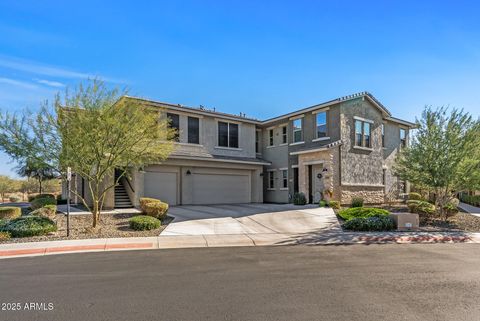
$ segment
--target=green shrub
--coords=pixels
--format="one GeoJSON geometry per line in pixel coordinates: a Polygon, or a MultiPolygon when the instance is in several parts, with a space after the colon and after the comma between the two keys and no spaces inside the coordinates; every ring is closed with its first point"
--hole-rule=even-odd
{"type": "Polygon", "coordinates": [[[359,207],[363,207],[364,203],[364,199],[360,197],[353,197],[351,201],[351,206],[352,208],[359,207]]]}
{"type": "Polygon", "coordinates": [[[15,203],[20,202],[21,200],[21,198],[16,195],[13,195],[9,197],[9,201],[15,203]]]}
{"type": "Polygon", "coordinates": [[[319,207],[329,207],[329,202],[325,200],[320,200],[319,203],[319,207]]]}
{"type": "Polygon", "coordinates": [[[36,198],[31,202],[31,206],[32,210],[35,210],[43,207],[47,205],[56,205],[57,203],[55,198],[47,197],[43,197],[45,198],[36,198]]]}
{"type": "Polygon", "coordinates": [[[423,196],[422,198],[421,194],[414,192],[410,192],[408,195],[408,200],[423,200],[423,196]]]}
{"type": "Polygon", "coordinates": [[[377,208],[355,207],[354,207],[342,210],[337,214],[345,220],[348,221],[354,218],[364,218],[376,216],[385,216],[389,214],[390,213],[386,210],[377,208]]]}
{"type": "Polygon", "coordinates": [[[19,207],[15,207],[9,206],[7,207],[0,207],[0,219],[11,219],[16,218],[21,216],[21,208],[19,207]]]}
{"type": "Polygon", "coordinates": [[[6,224],[7,226],[9,222],[9,220],[5,219],[4,219],[0,219],[0,232],[5,231],[6,224]]]}
{"type": "Polygon", "coordinates": [[[169,204],[159,201],[161,200],[150,198],[140,198],[140,207],[142,211],[145,215],[151,216],[159,219],[163,219],[167,214],[169,208],[169,204]]]}
{"type": "Polygon", "coordinates": [[[475,206],[480,207],[480,195],[470,195],[462,193],[460,196],[460,200],[465,203],[475,206]]]}
{"type": "Polygon", "coordinates": [[[408,200],[407,203],[408,208],[411,213],[414,213],[425,216],[429,216],[434,214],[436,209],[435,210],[435,205],[432,204],[428,202],[419,200],[408,200]]]}
{"type": "Polygon", "coordinates": [[[307,202],[305,194],[301,193],[295,193],[293,196],[293,204],[296,205],[305,205],[307,202]]]}
{"type": "Polygon", "coordinates": [[[395,222],[391,217],[383,215],[379,215],[381,216],[361,217],[354,218],[344,223],[342,226],[344,229],[356,231],[387,231],[391,230],[395,228],[395,222]]]}
{"type": "Polygon", "coordinates": [[[330,207],[333,209],[339,209],[341,208],[340,204],[341,203],[337,201],[333,201],[333,200],[329,202],[330,207]]]}
{"type": "Polygon", "coordinates": [[[41,198],[50,198],[55,199],[55,195],[53,194],[45,193],[41,193],[43,194],[38,194],[33,196],[29,196],[28,199],[29,202],[31,202],[36,199],[41,198]]]}
{"type": "Polygon", "coordinates": [[[459,199],[455,198],[454,198],[446,204],[443,208],[447,216],[451,216],[457,214],[458,212],[459,199]]]}
{"type": "Polygon", "coordinates": [[[41,216],[46,217],[52,219],[54,219],[56,215],[57,210],[57,206],[55,205],[47,205],[43,207],[35,210],[30,213],[32,215],[37,216],[41,216]]]}
{"type": "Polygon", "coordinates": [[[159,228],[161,225],[161,221],[155,217],[143,215],[139,215],[134,217],[129,220],[129,224],[132,229],[137,230],[150,230],[159,228]]]}
{"type": "Polygon", "coordinates": [[[25,217],[22,217],[11,220],[3,229],[11,234],[12,237],[25,237],[45,235],[49,233],[57,230],[57,226],[53,221],[48,218],[40,216],[29,216],[25,217]]]}
{"type": "Polygon", "coordinates": [[[10,233],[8,232],[4,232],[0,231],[0,241],[10,239],[11,237],[10,233]]]}

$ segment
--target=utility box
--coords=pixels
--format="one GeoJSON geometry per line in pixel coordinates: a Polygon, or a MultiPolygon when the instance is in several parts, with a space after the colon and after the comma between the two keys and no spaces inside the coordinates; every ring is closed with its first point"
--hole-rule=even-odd
{"type": "Polygon", "coordinates": [[[418,214],[406,213],[393,213],[389,216],[395,221],[396,227],[397,225],[397,230],[401,231],[405,231],[416,230],[419,228],[419,216],[418,214]]]}

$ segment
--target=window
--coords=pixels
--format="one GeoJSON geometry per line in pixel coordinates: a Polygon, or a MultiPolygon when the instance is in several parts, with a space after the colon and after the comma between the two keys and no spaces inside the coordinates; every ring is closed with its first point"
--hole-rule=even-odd
{"type": "Polygon", "coordinates": [[[282,129],[282,144],[286,144],[287,142],[287,126],[283,126],[282,129]]]}
{"type": "Polygon", "coordinates": [[[259,149],[260,139],[260,131],[258,130],[256,130],[255,139],[255,151],[256,153],[260,153],[259,149]]]}
{"type": "Polygon", "coordinates": [[[355,146],[371,148],[371,124],[368,122],[363,121],[359,120],[355,120],[355,146]]]}
{"type": "Polygon", "coordinates": [[[406,139],[406,130],[402,128],[400,128],[400,135],[401,147],[406,147],[407,142],[406,139]]]}
{"type": "Polygon", "coordinates": [[[275,130],[271,129],[269,131],[269,146],[273,146],[274,144],[274,131],[275,130]]]}
{"type": "Polygon", "coordinates": [[[195,144],[199,144],[199,118],[193,117],[188,117],[188,143],[195,144]]]}
{"type": "Polygon", "coordinates": [[[178,142],[179,140],[179,135],[180,131],[179,124],[179,115],[177,114],[167,113],[168,124],[169,128],[174,129],[175,131],[172,138],[173,138],[173,140],[178,142]]]}
{"type": "Polygon", "coordinates": [[[229,123],[223,122],[218,122],[218,145],[223,147],[238,148],[238,124],[229,123]]]}
{"type": "Polygon", "coordinates": [[[363,125],[364,143],[364,147],[371,147],[370,136],[370,123],[366,123],[366,121],[363,125]]]}
{"type": "Polygon", "coordinates": [[[268,188],[270,189],[274,189],[275,187],[275,175],[274,177],[275,172],[273,171],[269,171],[268,174],[268,188]]]}
{"type": "Polygon", "coordinates": [[[296,142],[301,142],[302,140],[302,119],[297,119],[293,121],[293,141],[296,142]]]}
{"type": "Polygon", "coordinates": [[[382,143],[382,147],[385,147],[385,131],[384,124],[381,124],[381,133],[382,143]]]}
{"type": "Polygon", "coordinates": [[[282,188],[288,188],[288,171],[286,170],[282,170],[282,188]]]}
{"type": "Polygon", "coordinates": [[[384,167],[382,174],[383,174],[382,177],[382,183],[385,187],[386,183],[386,170],[384,167]]]}
{"type": "Polygon", "coordinates": [[[355,145],[358,146],[362,146],[363,142],[362,127],[362,122],[358,120],[356,120],[355,123],[355,145]]]}
{"type": "Polygon", "coordinates": [[[316,124],[317,138],[326,137],[327,135],[327,129],[326,112],[320,112],[316,114],[316,124]]]}

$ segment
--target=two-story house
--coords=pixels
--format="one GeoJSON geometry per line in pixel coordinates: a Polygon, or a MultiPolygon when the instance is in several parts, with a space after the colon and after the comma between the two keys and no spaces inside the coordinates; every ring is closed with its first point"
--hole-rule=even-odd
{"type": "Polygon", "coordinates": [[[392,117],[390,112],[369,93],[364,92],[340,98],[263,121],[202,108],[196,108],[164,103],[133,97],[125,97],[158,109],[162,116],[169,118],[171,126],[177,129],[176,148],[167,160],[161,163],[149,165],[132,173],[130,180],[124,179],[121,185],[106,201],[105,207],[118,207],[132,204],[138,207],[139,197],[151,197],[160,199],[172,205],[274,202],[279,203],[290,202],[294,193],[301,192],[305,194],[309,202],[317,202],[323,198],[336,199],[347,205],[354,196],[364,197],[366,203],[383,203],[388,198],[397,198],[400,193],[407,191],[408,186],[392,175],[392,164],[399,149],[408,144],[409,131],[415,124],[392,117]],[[128,194],[128,203],[121,198],[128,194]]]}

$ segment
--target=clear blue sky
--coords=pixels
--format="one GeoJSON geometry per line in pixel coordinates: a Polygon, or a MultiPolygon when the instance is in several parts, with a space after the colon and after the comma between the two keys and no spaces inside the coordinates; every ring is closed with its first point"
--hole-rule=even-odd
{"type": "MultiPolygon", "coordinates": [[[[52,97],[54,93],[89,76],[103,77],[113,85],[128,86],[132,94],[163,101],[195,106],[203,105],[227,112],[240,113],[263,119],[359,91],[369,90],[398,117],[413,121],[425,105],[451,105],[463,108],[478,117],[480,84],[480,5],[473,1],[193,1],[76,1],[16,1],[2,0],[0,4],[0,109],[37,108],[40,101],[52,97]]],[[[5,155],[0,155],[0,174],[10,174],[13,166],[5,155]]]]}

